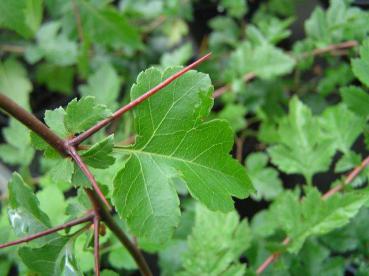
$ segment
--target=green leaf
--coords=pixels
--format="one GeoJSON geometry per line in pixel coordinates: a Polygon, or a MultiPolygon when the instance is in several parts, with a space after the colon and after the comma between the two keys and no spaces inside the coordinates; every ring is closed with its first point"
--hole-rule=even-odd
{"type": "Polygon", "coordinates": [[[43,246],[39,248],[35,248],[23,247],[19,249],[19,255],[22,260],[27,266],[30,269],[35,272],[39,273],[40,276],[48,276],[71,275],[82,275],[76,263],[76,259],[74,255],[74,238],[64,237],[58,237],[43,246]]]}
{"type": "Polygon", "coordinates": [[[295,96],[290,102],[289,106],[290,110],[289,115],[280,122],[278,131],[280,139],[280,143],[269,148],[268,151],[274,164],[283,171],[290,174],[295,173],[300,173],[304,175],[308,183],[311,184],[312,176],[316,173],[328,170],[334,150],[334,148],[329,139],[324,139],[321,134],[321,130],[319,126],[316,118],[312,116],[310,109],[306,106],[295,96]]]}
{"type": "Polygon", "coordinates": [[[196,214],[195,223],[192,232],[187,241],[188,249],[183,256],[183,265],[184,271],[177,275],[223,275],[222,272],[232,269],[239,264],[239,259],[242,253],[250,246],[251,238],[251,233],[246,220],[240,222],[238,214],[234,211],[227,214],[217,212],[213,212],[198,203],[196,210],[196,214]]]}
{"type": "Polygon", "coordinates": [[[246,160],[246,167],[250,178],[257,192],[256,195],[252,195],[252,197],[258,200],[262,198],[269,200],[273,199],[280,194],[283,190],[282,183],[278,176],[278,171],[270,167],[267,167],[268,160],[268,156],[264,153],[253,153],[248,156],[246,160]]]}
{"type": "Polygon", "coordinates": [[[369,65],[369,39],[368,39],[363,42],[363,43],[360,48],[360,58],[356,58],[351,60],[352,68],[354,74],[362,83],[368,87],[369,87],[369,77],[367,71],[368,73],[369,65]]]}
{"type": "Polygon", "coordinates": [[[0,9],[1,13],[0,22],[0,27],[7,28],[15,31],[19,34],[26,38],[32,37],[38,29],[40,25],[42,18],[42,13],[43,9],[42,0],[19,0],[15,1],[11,0],[2,0],[0,3],[0,9]]]}
{"type": "Polygon", "coordinates": [[[34,154],[34,150],[30,145],[31,143],[28,129],[18,121],[12,118],[9,126],[3,129],[3,134],[6,144],[0,144],[0,158],[5,162],[9,164],[16,165],[18,164],[26,166],[30,164],[33,158],[34,154]]]}
{"type": "Polygon", "coordinates": [[[56,182],[60,182],[60,181],[64,182],[71,183],[72,176],[74,171],[74,165],[73,161],[69,158],[58,158],[58,159],[49,172],[49,174],[52,180],[56,182]]]}
{"type": "Polygon", "coordinates": [[[227,10],[227,12],[229,15],[237,18],[241,18],[247,13],[248,9],[247,1],[239,0],[221,0],[220,3],[220,4],[223,8],[227,10]]]}
{"type": "Polygon", "coordinates": [[[86,164],[95,168],[100,168],[102,169],[107,168],[114,163],[115,159],[111,154],[113,150],[114,142],[114,136],[110,135],[94,145],[86,151],[81,154],[82,159],[83,159],[86,164]]]}
{"type": "Polygon", "coordinates": [[[265,43],[261,45],[254,48],[251,47],[250,43],[244,42],[231,56],[230,65],[233,71],[240,76],[242,76],[247,73],[255,73],[258,77],[267,79],[286,74],[290,73],[295,65],[295,61],[290,57],[284,53],[279,49],[269,44],[265,43]]]}
{"type": "Polygon", "coordinates": [[[20,105],[28,110],[30,109],[29,102],[29,95],[32,90],[32,85],[27,76],[25,68],[17,61],[13,59],[8,59],[3,62],[0,61],[0,93],[5,95],[9,97],[20,105]]]}
{"type": "Polygon", "coordinates": [[[247,112],[246,108],[242,105],[231,104],[227,104],[218,114],[218,118],[219,118],[227,120],[232,127],[235,132],[245,129],[246,125],[246,119],[244,118],[247,112]]]}
{"type": "Polygon", "coordinates": [[[66,218],[65,211],[67,207],[67,203],[62,192],[55,185],[51,185],[44,188],[37,193],[37,198],[39,202],[40,208],[45,211],[45,212],[50,219],[52,225],[59,225],[65,222],[66,218]]]}
{"type": "Polygon", "coordinates": [[[161,57],[160,62],[163,67],[174,66],[179,65],[186,64],[193,54],[193,49],[191,43],[186,43],[180,47],[169,53],[164,53],[161,57]]]}
{"type": "MultiPolygon", "coordinates": [[[[137,134],[136,143],[133,147],[117,149],[122,153],[128,154],[129,158],[117,175],[114,182],[114,187],[113,201],[120,215],[126,219],[130,228],[138,237],[147,239],[158,244],[168,240],[179,221],[179,201],[175,189],[176,178],[184,181],[193,197],[201,201],[213,210],[229,211],[233,209],[233,202],[231,195],[243,199],[253,190],[244,169],[228,155],[233,143],[233,134],[227,123],[217,120],[204,123],[202,121],[208,114],[212,105],[212,87],[208,76],[194,71],[190,71],[155,95],[145,101],[134,109],[134,117],[137,134]]],[[[152,68],[145,71],[138,76],[137,82],[132,88],[130,98],[135,99],[180,69],[172,68],[162,73],[157,69],[152,68]]]]}
{"type": "Polygon", "coordinates": [[[340,93],[342,97],[344,102],[351,111],[362,117],[367,118],[369,117],[369,108],[368,110],[369,102],[369,94],[359,87],[351,86],[347,86],[349,87],[345,87],[341,88],[340,93]]]}
{"type": "Polygon", "coordinates": [[[82,132],[87,129],[91,127],[96,123],[101,120],[111,115],[111,111],[107,109],[107,107],[101,104],[96,104],[95,98],[91,96],[81,98],[78,102],[76,98],[69,103],[66,109],[66,114],[64,120],[65,127],[68,131],[68,132],[73,134],[82,132]]]}
{"type": "MultiPolygon", "coordinates": [[[[13,227],[14,231],[17,236],[22,237],[30,235],[45,230],[50,227],[50,221],[48,217],[44,212],[40,210],[39,206],[39,202],[31,189],[24,182],[22,178],[18,173],[14,173],[9,183],[9,205],[8,214],[11,226],[13,227]]],[[[40,239],[42,240],[49,239],[53,236],[48,236],[40,239]]],[[[38,239],[37,242],[41,242],[38,239]]]]}
{"type": "Polygon", "coordinates": [[[116,109],[117,105],[116,101],[119,94],[120,89],[121,81],[117,73],[113,67],[109,64],[105,64],[98,69],[95,73],[89,76],[87,85],[82,85],[78,88],[82,96],[95,96],[97,104],[103,104],[107,106],[113,110],[116,109]]]}
{"type": "Polygon", "coordinates": [[[339,105],[325,109],[323,114],[319,121],[322,131],[322,137],[323,137],[331,141],[331,144],[337,149],[345,153],[349,152],[352,145],[358,137],[363,131],[365,121],[359,117],[354,114],[343,105],[339,105]]]}
{"type": "Polygon", "coordinates": [[[29,47],[26,50],[25,57],[29,63],[35,63],[44,57],[46,60],[52,64],[60,66],[65,66],[72,65],[76,63],[77,55],[77,43],[69,39],[64,32],[61,31],[61,22],[57,21],[52,21],[42,25],[36,36],[37,40],[37,45],[29,47]]]}
{"type": "Polygon", "coordinates": [[[68,133],[64,124],[64,119],[66,115],[66,114],[65,110],[61,107],[60,107],[53,110],[48,110],[45,112],[45,116],[44,118],[45,122],[49,127],[49,128],[61,137],[63,138],[67,138],[68,134],[68,133]]]}
{"type": "Polygon", "coordinates": [[[37,46],[33,46],[36,48],[31,48],[27,49],[26,53],[26,57],[29,62],[33,63],[37,61],[43,57],[45,57],[47,61],[53,64],[61,66],[66,66],[75,64],[77,59],[77,45],[75,41],[69,40],[67,36],[61,30],[61,23],[58,21],[52,21],[43,25],[40,29],[37,34],[37,46]],[[31,56],[37,54],[34,60],[31,56]]]}
{"type": "Polygon", "coordinates": [[[297,195],[290,192],[286,192],[280,196],[272,206],[271,210],[279,225],[286,233],[290,237],[291,241],[288,247],[288,251],[295,253],[299,251],[304,242],[308,237],[325,234],[335,229],[343,226],[349,222],[351,218],[355,216],[362,206],[368,202],[369,193],[360,191],[354,192],[350,192],[343,194],[336,194],[326,200],[321,200],[321,195],[316,188],[311,187],[307,189],[305,197],[301,202],[297,195]]]}
{"type": "Polygon", "coordinates": [[[67,95],[71,95],[72,93],[73,79],[75,71],[73,67],[65,67],[57,66],[52,64],[48,64],[42,63],[37,67],[36,76],[37,82],[40,84],[44,84],[51,91],[59,92],[67,95]]]}
{"type": "Polygon", "coordinates": [[[181,268],[181,267],[183,260],[183,255],[185,251],[186,253],[187,248],[187,244],[185,240],[172,240],[170,244],[164,249],[159,252],[159,259],[160,271],[162,276],[167,276],[176,275],[176,274],[181,268]]]}
{"type": "Polygon", "coordinates": [[[142,46],[139,34],[138,29],[129,24],[125,17],[112,7],[104,7],[100,9],[94,6],[91,2],[83,0],[78,0],[78,5],[80,9],[83,28],[84,31],[93,42],[106,46],[121,47],[127,47],[133,49],[141,48],[142,46]]]}

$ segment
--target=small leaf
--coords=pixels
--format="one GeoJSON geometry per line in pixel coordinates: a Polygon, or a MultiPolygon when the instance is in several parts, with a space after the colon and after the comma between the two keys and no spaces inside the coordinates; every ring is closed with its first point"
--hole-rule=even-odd
{"type": "Polygon", "coordinates": [[[355,216],[362,206],[368,202],[369,198],[369,193],[360,191],[341,194],[336,194],[326,200],[322,200],[319,191],[312,187],[307,189],[305,198],[300,202],[298,196],[286,191],[282,196],[278,198],[271,208],[274,217],[278,222],[280,229],[281,227],[292,240],[288,247],[289,251],[294,253],[298,252],[306,239],[311,236],[320,235],[325,234],[333,230],[343,226],[349,222],[351,218],[355,216]]]}
{"type": "Polygon", "coordinates": [[[51,185],[44,188],[36,194],[39,201],[40,208],[47,214],[51,221],[51,225],[59,225],[65,222],[66,219],[65,212],[67,205],[63,194],[55,185],[51,185]]]}
{"type": "Polygon", "coordinates": [[[278,131],[279,135],[280,143],[269,148],[268,151],[274,164],[278,166],[281,170],[287,173],[300,173],[304,175],[307,182],[311,184],[312,176],[316,173],[328,170],[334,150],[334,148],[329,139],[324,139],[321,135],[321,130],[318,124],[317,119],[313,117],[310,109],[306,106],[295,96],[290,102],[290,114],[280,122],[278,131]]]}
{"type": "Polygon", "coordinates": [[[28,110],[30,109],[29,104],[29,95],[32,90],[32,85],[27,76],[26,70],[20,63],[13,59],[8,59],[4,61],[5,62],[0,61],[0,93],[5,95],[9,97],[20,105],[28,110]]]}
{"type": "Polygon", "coordinates": [[[273,199],[281,193],[283,189],[282,183],[278,176],[278,171],[270,167],[267,167],[268,158],[266,154],[262,153],[253,153],[248,156],[246,160],[246,167],[250,178],[257,192],[256,195],[252,195],[252,197],[258,200],[262,198],[269,200],[273,199]]]}
{"type": "Polygon", "coordinates": [[[365,39],[360,49],[360,58],[356,58],[351,60],[352,68],[354,74],[362,83],[368,87],[369,87],[369,77],[367,73],[369,69],[369,39],[365,39]]]}
{"type": "Polygon", "coordinates": [[[345,87],[341,88],[340,93],[342,97],[344,102],[350,110],[356,114],[365,118],[369,118],[369,108],[368,110],[369,102],[369,94],[359,87],[351,86],[347,86],[349,87],[345,87]]]}
{"type": "MultiPolygon", "coordinates": [[[[45,230],[50,227],[50,221],[48,217],[45,213],[41,211],[39,207],[39,203],[36,197],[33,193],[31,189],[25,184],[22,178],[18,173],[14,173],[9,183],[9,205],[8,214],[10,222],[17,236],[22,237],[30,235],[45,230]]],[[[48,236],[41,239],[42,242],[46,239],[51,239],[49,238],[53,236],[48,236]]]]}
{"type": "Polygon", "coordinates": [[[71,275],[82,275],[76,263],[76,259],[74,255],[74,238],[64,237],[59,236],[43,246],[38,248],[23,247],[19,249],[19,255],[22,260],[27,266],[30,269],[35,272],[39,273],[40,276],[48,276],[71,275]]]}
{"type": "Polygon", "coordinates": [[[81,98],[78,102],[77,99],[71,101],[68,105],[66,109],[66,113],[64,122],[65,126],[69,133],[73,134],[82,132],[92,126],[99,121],[111,115],[111,113],[105,106],[100,104],[96,104],[95,98],[90,96],[81,98]]]}
{"type": "Polygon", "coordinates": [[[98,104],[103,104],[107,106],[111,109],[116,109],[116,101],[119,94],[120,89],[121,81],[117,73],[114,68],[109,64],[103,64],[93,75],[89,76],[87,85],[83,85],[78,88],[82,96],[94,96],[98,104]]]}
{"type": "Polygon", "coordinates": [[[102,169],[107,168],[114,163],[115,159],[111,154],[113,150],[114,142],[114,136],[110,135],[94,145],[86,151],[81,154],[82,159],[84,160],[86,164],[95,168],[100,168],[102,169]]]}
{"type": "Polygon", "coordinates": [[[49,172],[49,176],[50,174],[52,180],[56,182],[65,182],[70,183],[71,181],[74,170],[74,165],[73,161],[69,158],[58,158],[57,162],[53,166],[51,170],[49,172]]]}
{"type": "Polygon", "coordinates": [[[36,79],[39,84],[44,84],[51,91],[59,92],[67,95],[71,95],[72,91],[73,79],[75,71],[73,67],[63,67],[51,64],[41,63],[37,68],[36,75],[36,79]]]}
{"type": "Polygon", "coordinates": [[[265,43],[259,46],[252,48],[250,43],[244,42],[231,56],[230,65],[233,71],[240,76],[242,76],[247,73],[254,73],[261,78],[269,79],[270,78],[290,73],[295,65],[295,61],[290,57],[284,53],[279,49],[269,44],[265,43]]]}
{"type": "Polygon", "coordinates": [[[2,0],[0,3],[0,9],[1,13],[0,22],[0,27],[4,27],[15,31],[19,34],[26,38],[31,38],[38,29],[40,25],[42,18],[42,11],[43,9],[42,0],[19,0],[15,1],[11,0],[2,0]]]}
{"type": "Polygon", "coordinates": [[[222,272],[234,269],[234,266],[238,266],[241,253],[245,251],[250,246],[251,240],[251,232],[246,221],[239,221],[239,215],[234,211],[227,214],[217,212],[213,212],[198,203],[196,210],[196,214],[195,223],[192,232],[187,241],[188,248],[183,257],[183,265],[184,271],[177,275],[223,275],[222,272]]]}
{"type": "Polygon", "coordinates": [[[96,43],[107,46],[120,47],[128,47],[132,49],[141,48],[142,46],[139,34],[136,28],[129,24],[126,18],[115,9],[111,7],[104,7],[98,10],[91,2],[83,0],[78,0],[78,5],[80,9],[83,27],[84,30],[91,40],[96,43]]]}
{"type": "Polygon", "coordinates": [[[61,28],[62,24],[58,21],[50,21],[52,22],[45,23],[40,29],[37,34],[37,45],[29,47],[26,50],[25,57],[29,63],[35,63],[44,57],[49,63],[60,66],[66,66],[75,64],[77,59],[77,43],[69,39],[65,33],[61,32],[61,28]]]}
{"type": "Polygon", "coordinates": [[[4,139],[8,143],[0,144],[0,158],[5,162],[9,164],[16,165],[21,164],[19,165],[28,166],[31,162],[34,155],[34,150],[31,146],[31,142],[29,134],[29,130],[22,124],[15,119],[11,118],[9,127],[3,128],[3,133],[4,139]]]}
{"type": "Polygon", "coordinates": [[[349,152],[352,145],[358,137],[363,131],[365,121],[359,117],[354,114],[343,105],[339,105],[325,109],[323,114],[319,121],[322,131],[322,137],[326,138],[330,140],[332,145],[337,149],[345,153],[349,152]]]}

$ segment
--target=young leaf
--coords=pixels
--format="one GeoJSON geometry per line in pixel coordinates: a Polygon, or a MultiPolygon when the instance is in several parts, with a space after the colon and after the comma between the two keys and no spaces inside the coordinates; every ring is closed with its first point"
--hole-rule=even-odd
{"type": "Polygon", "coordinates": [[[268,152],[272,158],[272,162],[282,170],[287,173],[300,173],[304,175],[307,182],[311,184],[312,176],[316,173],[324,171],[328,169],[334,152],[334,148],[330,140],[321,138],[321,130],[318,124],[317,119],[313,117],[310,109],[306,106],[295,96],[290,102],[290,112],[287,118],[281,121],[278,131],[280,138],[280,143],[269,148],[268,152]]]}
{"type": "Polygon", "coordinates": [[[120,87],[121,81],[117,73],[114,68],[109,64],[105,64],[98,69],[95,73],[89,76],[87,85],[82,85],[78,88],[82,96],[95,96],[97,104],[103,104],[107,106],[111,109],[116,109],[116,101],[119,94],[120,87]]]}
{"type": "Polygon", "coordinates": [[[278,222],[279,226],[283,229],[290,238],[291,242],[288,247],[288,250],[295,253],[299,251],[304,242],[308,237],[312,236],[325,234],[348,223],[351,218],[355,216],[362,206],[368,202],[369,198],[369,194],[365,192],[360,191],[341,194],[336,194],[326,200],[322,200],[320,192],[315,188],[312,187],[307,189],[305,198],[301,202],[296,194],[289,192],[282,194],[271,207],[274,217],[278,222]]]}
{"type": "Polygon", "coordinates": [[[252,197],[258,200],[262,198],[269,200],[273,199],[280,194],[283,190],[282,183],[278,176],[278,171],[270,167],[267,167],[268,160],[268,156],[264,153],[253,153],[248,156],[246,160],[246,167],[250,178],[257,192],[256,195],[252,195],[252,197]]]}
{"type": "Polygon", "coordinates": [[[115,9],[108,7],[106,7],[99,9],[90,2],[83,0],[78,0],[78,5],[80,9],[83,26],[83,28],[91,40],[98,44],[116,47],[123,47],[125,46],[134,49],[142,47],[139,34],[137,30],[127,22],[126,18],[115,9]]]}
{"type": "Polygon", "coordinates": [[[45,23],[40,29],[37,34],[37,45],[28,47],[26,50],[25,57],[29,63],[35,63],[44,57],[46,60],[52,64],[62,66],[66,66],[75,64],[77,57],[77,43],[69,39],[65,33],[61,32],[62,25],[60,21],[50,21],[52,22],[45,23]]]}
{"type": "Polygon", "coordinates": [[[1,13],[0,22],[0,27],[4,27],[15,31],[19,34],[26,38],[31,38],[38,29],[40,25],[42,18],[42,12],[43,8],[42,4],[42,0],[19,0],[15,1],[11,0],[2,0],[0,3],[0,9],[1,13]]]}
{"type": "Polygon", "coordinates": [[[349,152],[352,145],[360,134],[362,133],[364,127],[365,121],[359,117],[354,114],[343,105],[338,105],[326,109],[323,114],[319,121],[322,131],[322,137],[327,138],[335,148],[345,153],[349,152]]]}
{"type": "MultiPolygon", "coordinates": [[[[125,218],[134,234],[138,236],[159,244],[168,239],[179,222],[179,201],[175,190],[174,181],[179,178],[184,181],[193,197],[201,201],[213,210],[229,211],[233,209],[232,195],[243,199],[253,190],[244,169],[228,155],[233,143],[233,134],[227,123],[218,120],[202,123],[203,118],[209,113],[212,103],[212,87],[208,76],[194,71],[190,71],[157,94],[151,97],[134,109],[134,117],[137,134],[136,144],[132,147],[117,149],[122,153],[128,154],[129,158],[115,178],[113,200],[119,214],[125,218]]],[[[162,73],[157,69],[153,68],[145,71],[139,75],[137,82],[131,89],[131,98],[135,99],[174,73],[179,68],[171,68],[162,73]]]]}
{"type": "Polygon", "coordinates": [[[44,210],[50,219],[52,225],[59,225],[65,222],[66,218],[65,211],[67,207],[67,202],[66,202],[63,194],[60,190],[56,185],[51,185],[44,188],[37,193],[37,198],[41,209],[44,210]]]}
{"type": "MultiPolygon", "coordinates": [[[[213,212],[198,203],[196,210],[195,224],[193,228],[192,232],[187,241],[188,247],[187,251],[183,254],[183,265],[184,271],[177,274],[182,276],[189,275],[222,275],[226,271],[232,271],[238,266],[240,255],[250,246],[251,238],[251,232],[246,221],[239,221],[239,215],[235,212],[231,212],[227,214],[217,212],[213,212]]],[[[229,275],[240,275],[238,274],[226,274],[229,275]]],[[[244,273],[245,267],[242,268],[244,273]]]]}
{"type": "Polygon", "coordinates": [[[31,270],[37,273],[42,276],[76,275],[82,275],[79,271],[74,254],[74,238],[67,237],[63,237],[59,236],[43,246],[38,248],[23,247],[19,249],[19,255],[22,260],[27,266],[31,270]]]}
{"type": "MultiPolygon", "coordinates": [[[[10,222],[17,236],[22,237],[30,235],[45,230],[50,227],[50,221],[48,217],[45,213],[40,210],[38,201],[32,190],[28,187],[27,187],[22,178],[18,173],[14,173],[9,183],[9,205],[8,214],[10,222]]],[[[49,239],[50,237],[41,239],[42,240],[49,239]]]]}
{"type": "Polygon", "coordinates": [[[359,87],[351,86],[347,86],[349,87],[343,87],[340,91],[340,93],[342,97],[344,102],[351,111],[362,117],[367,118],[369,117],[369,108],[368,110],[369,102],[369,94],[359,87]]]}
{"type": "Polygon", "coordinates": [[[0,158],[6,163],[14,165],[18,164],[26,166],[30,164],[34,155],[34,149],[30,146],[31,140],[30,142],[29,132],[27,128],[19,122],[14,119],[10,119],[10,125],[6,128],[3,129],[3,135],[7,144],[0,144],[0,158]]]}
{"type": "Polygon", "coordinates": [[[73,133],[73,134],[82,132],[87,129],[94,125],[98,121],[107,117],[111,115],[111,111],[106,108],[106,106],[100,104],[96,104],[95,98],[91,96],[81,98],[78,102],[77,99],[71,101],[68,105],[66,109],[66,114],[64,120],[65,126],[69,133],[73,133]]]}
{"type": "Polygon", "coordinates": [[[3,62],[0,61],[0,93],[5,95],[9,97],[15,101],[20,105],[28,110],[30,109],[29,104],[29,95],[32,90],[32,85],[27,76],[26,70],[20,63],[13,59],[8,59],[3,62]]]}
{"type": "Polygon", "coordinates": [[[81,154],[81,156],[87,165],[91,166],[95,168],[100,168],[102,169],[107,168],[114,163],[115,159],[111,154],[113,150],[114,142],[114,140],[113,135],[107,137],[101,141],[95,144],[90,148],[86,151],[81,154]]]}
{"type": "Polygon", "coordinates": [[[252,48],[249,42],[244,42],[231,56],[230,64],[233,71],[240,76],[243,76],[244,74],[253,72],[254,73],[261,78],[267,79],[286,74],[291,72],[295,64],[295,62],[292,58],[285,54],[279,49],[269,44],[265,43],[259,46],[252,48]]]}
{"type": "Polygon", "coordinates": [[[366,39],[360,48],[360,58],[356,58],[351,60],[352,68],[354,74],[362,83],[368,87],[369,87],[369,77],[367,73],[369,69],[369,39],[366,39]]]}

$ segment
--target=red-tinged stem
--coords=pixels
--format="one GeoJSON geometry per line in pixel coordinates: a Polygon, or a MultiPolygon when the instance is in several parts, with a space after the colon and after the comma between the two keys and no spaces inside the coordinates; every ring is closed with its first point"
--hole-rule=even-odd
{"type": "Polygon", "coordinates": [[[102,201],[108,208],[110,211],[112,208],[111,206],[105,197],[97,183],[95,178],[88,168],[86,164],[84,163],[82,159],[73,146],[69,146],[69,153],[70,155],[85,175],[98,195],[102,201]]]}
{"type": "MultiPolygon", "coordinates": [[[[264,261],[259,267],[256,272],[257,275],[261,274],[264,270],[280,256],[281,252],[275,252],[264,261]]],[[[283,245],[287,245],[289,242],[290,241],[288,237],[282,242],[283,245]]]]}
{"type": "Polygon", "coordinates": [[[94,229],[94,251],[95,269],[95,274],[96,276],[100,276],[100,255],[99,238],[99,234],[100,218],[98,213],[96,213],[93,219],[94,229]]]}
{"type": "Polygon", "coordinates": [[[301,54],[300,58],[304,58],[310,56],[315,56],[324,54],[330,52],[335,52],[333,51],[348,49],[358,46],[358,42],[354,40],[349,40],[351,41],[346,41],[341,43],[328,45],[327,47],[314,49],[312,52],[306,52],[302,54],[301,54]]]}
{"type": "MultiPolygon", "coordinates": [[[[369,165],[369,157],[368,155],[361,163],[361,164],[354,169],[349,173],[345,179],[344,183],[333,188],[328,191],[322,196],[322,200],[327,200],[327,199],[343,189],[345,185],[346,185],[353,181],[365,167],[369,165]]],[[[277,253],[274,253],[265,260],[259,267],[256,272],[257,275],[259,275],[266,270],[267,267],[272,263],[280,256],[280,252],[275,252],[277,253]]],[[[283,245],[287,245],[290,241],[288,237],[283,241],[283,245]]]]}
{"type": "Polygon", "coordinates": [[[89,214],[81,218],[76,219],[70,221],[66,223],[53,228],[48,229],[40,232],[20,239],[15,241],[10,242],[3,244],[0,245],[0,249],[28,242],[41,237],[57,232],[64,229],[90,221],[94,218],[94,213],[89,213],[89,214]]]}
{"type": "Polygon", "coordinates": [[[348,184],[354,180],[365,167],[369,165],[369,156],[362,161],[362,163],[349,173],[345,179],[343,184],[339,185],[336,186],[325,193],[322,197],[323,199],[327,199],[344,188],[344,186],[348,184]]]}
{"type": "Polygon", "coordinates": [[[12,100],[0,92],[0,108],[1,108],[8,113],[21,122],[44,139],[46,141],[60,153],[64,156],[68,155],[66,147],[64,140],[59,137],[40,121],[32,114],[27,111],[12,100]]]}
{"type": "Polygon", "coordinates": [[[81,134],[74,138],[69,140],[69,145],[74,146],[78,145],[82,142],[101,129],[109,124],[114,120],[118,118],[128,111],[159,91],[187,72],[195,67],[210,57],[211,53],[209,53],[194,62],[181,70],[156,86],[141,96],[118,110],[111,116],[101,121],[94,126],[87,130],[81,134]]]}
{"type": "Polygon", "coordinates": [[[95,210],[98,210],[99,214],[101,218],[104,222],[107,227],[111,230],[128,251],[135,261],[140,271],[143,276],[152,276],[152,273],[141,252],[137,247],[122,230],[116,222],[106,207],[102,202],[100,197],[93,190],[85,189],[85,190],[91,201],[94,205],[95,210]]]}

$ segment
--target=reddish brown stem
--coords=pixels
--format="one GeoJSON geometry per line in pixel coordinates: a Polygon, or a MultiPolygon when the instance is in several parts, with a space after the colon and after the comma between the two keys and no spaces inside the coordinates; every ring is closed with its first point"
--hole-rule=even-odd
{"type": "Polygon", "coordinates": [[[85,175],[91,184],[93,188],[101,199],[103,203],[107,206],[109,210],[113,209],[105,197],[97,183],[95,178],[88,168],[86,164],[84,163],[82,159],[73,146],[69,146],[69,153],[70,155],[74,160],[78,166],[82,171],[85,175]]]}
{"type": "Polygon", "coordinates": [[[81,218],[76,219],[70,221],[66,223],[53,228],[48,229],[40,232],[20,239],[15,241],[10,242],[3,244],[0,245],[0,249],[28,242],[41,237],[57,232],[64,229],[90,221],[94,218],[94,214],[90,212],[89,214],[81,218]]]}
{"type": "Polygon", "coordinates": [[[82,142],[101,129],[109,124],[114,120],[120,117],[125,113],[162,89],[181,76],[201,63],[210,57],[211,53],[209,53],[189,65],[170,77],[153,88],[138,98],[134,100],[125,106],[116,111],[112,116],[101,121],[89,129],[69,141],[69,145],[74,146],[78,145],[82,142]]]}
{"type": "Polygon", "coordinates": [[[67,149],[63,139],[59,137],[54,133],[45,125],[40,121],[32,114],[27,111],[12,100],[0,92],[0,108],[1,108],[25,125],[40,136],[64,156],[68,155],[67,149]]]}
{"type": "MultiPolygon", "coordinates": [[[[328,191],[322,196],[322,200],[325,200],[332,196],[344,188],[344,186],[348,184],[354,180],[360,173],[365,167],[369,165],[369,156],[362,161],[362,163],[350,172],[345,179],[344,183],[340,185],[334,187],[328,191]]],[[[269,265],[275,261],[279,257],[281,253],[279,252],[275,252],[264,261],[258,268],[256,272],[257,275],[259,275],[265,271],[269,265]]],[[[284,245],[287,245],[290,241],[291,240],[287,237],[283,242],[284,245]]]]}
{"type": "Polygon", "coordinates": [[[99,238],[99,234],[100,218],[98,213],[96,211],[94,218],[93,217],[94,231],[94,250],[95,268],[95,274],[96,276],[100,276],[100,255],[99,238]]]}

